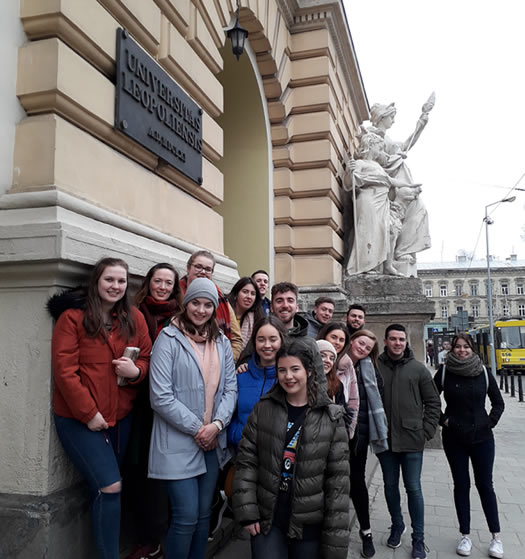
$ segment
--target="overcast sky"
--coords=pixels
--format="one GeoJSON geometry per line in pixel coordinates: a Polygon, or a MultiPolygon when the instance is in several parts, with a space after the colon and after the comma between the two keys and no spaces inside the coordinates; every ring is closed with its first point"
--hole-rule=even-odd
{"type": "MultiPolygon", "coordinates": [[[[422,0],[343,0],[369,103],[396,103],[397,115],[389,136],[397,140],[405,140],[413,130],[424,103],[433,90],[436,94],[436,104],[427,126],[416,145],[411,149],[407,161],[415,181],[423,184],[422,198],[429,212],[433,248],[418,254],[418,260],[427,262],[453,260],[461,248],[482,258],[486,252],[484,228],[477,242],[486,206],[503,198],[525,172],[525,31],[525,3],[520,0],[441,0],[437,2],[422,0]]],[[[494,224],[490,226],[490,253],[503,260],[513,252],[525,260],[525,242],[520,238],[525,224],[525,192],[514,192],[517,201],[500,205],[493,213],[494,224]]],[[[518,186],[525,189],[525,177],[518,186]]]]}

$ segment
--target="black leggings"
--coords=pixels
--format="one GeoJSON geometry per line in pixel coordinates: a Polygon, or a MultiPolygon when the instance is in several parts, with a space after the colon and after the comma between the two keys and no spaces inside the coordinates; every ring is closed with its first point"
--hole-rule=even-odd
{"type": "Polygon", "coordinates": [[[359,523],[361,531],[370,529],[369,504],[369,497],[365,478],[366,464],[368,452],[368,441],[363,442],[358,440],[357,443],[351,442],[350,463],[350,495],[359,523]]]}

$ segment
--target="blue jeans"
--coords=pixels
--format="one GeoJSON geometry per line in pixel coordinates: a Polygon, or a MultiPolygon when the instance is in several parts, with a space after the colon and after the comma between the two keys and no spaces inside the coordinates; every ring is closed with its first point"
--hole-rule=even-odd
{"type": "Polygon", "coordinates": [[[377,455],[382,469],[385,495],[393,526],[400,527],[404,525],[401,509],[401,500],[399,488],[400,469],[403,476],[403,480],[407,495],[408,506],[413,532],[412,539],[424,539],[424,501],[420,483],[423,458],[423,452],[393,452],[389,450],[377,455]]]}
{"type": "Polygon", "coordinates": [[[206,473],[186,479],[167,481],[168,494],[171,508],[171,521],[166,540],[166,559],[204,559],[207,543],[210,516],[214,492],[219,472],[219,467],[216,450],[205,452],[206,473]]]}
{"type": "Polygon", "coordinates": [[[120,493],[104,493],[99,490],[121,480],[120,465],[128,443],[131,423],[131,414],[124,418],[108,430],[95,432],[88,429],[86,425],[74,419],[55,415],[54,416],[57,433],[66,453],[87,482],[90,488],[92,496],[92,526],[97,550],[100,559],[119,559],[120,511],[120,493]]]}
{"type": "Polygon", "coordinates": [[[267,535],[260,534],[251,538],[251,549],[252,559],[320,559],[320,539],[306,540],[289,539],[285,533],[277,525],[273,525],[267,535]]]}
{"type": "Polygon", "coordinates": [[[461,534],[470,534],[470,493],[471,481],[469,471],[469,459],[472,463],[475,482],[490,532],[499,534],[500,528],[497,500],[494,490],[492,477],[495,455],[495,443],[493,437],[478,443],[470,443],[461,441],[449,433],[445,426],[442,433],[443,447],[450,467],[454,482],[454,499],[461,534]]]}

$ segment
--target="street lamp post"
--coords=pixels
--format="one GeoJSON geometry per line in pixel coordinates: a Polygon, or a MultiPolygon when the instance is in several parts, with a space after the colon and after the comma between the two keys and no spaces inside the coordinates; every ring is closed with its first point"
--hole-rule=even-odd
{"type": "Polygon", "coordinates": [[[495,205],[505,202],[512,202],[517,198],[513,195],[512,197],[506,198],[485,206],[485,216],[484,220],[486,228],[486,252],[487,264],[488,292],[488,301],[489,323],[490,333],[491,369],[492,374],[496,376],[497,372],[496,368],[495,347],[494,326],[494,322],[492,298],[492,292],[490,270],[490,262],[489,239],[488,226],[494,222],[488,215],[488,208],[495,205]]]}

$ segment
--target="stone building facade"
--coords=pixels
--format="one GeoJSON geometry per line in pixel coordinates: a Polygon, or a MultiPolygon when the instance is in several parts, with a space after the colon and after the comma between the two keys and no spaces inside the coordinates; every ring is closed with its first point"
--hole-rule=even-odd
{"type": "MultiPolygon", "coordinates": [[[[424,293],[435,304],[435,315],[433,323],[446,323],[449,317],[461,310],[468,312],[470,326],[474,327],[488,323],[488,285],[486,260],[470,260],[463,256],[458,256],[455,262],[431,263],[418,263],[418,276],[422,280],[424,293]]],[[[517,255],[512,255],[503,261],[491,260],[491,283],[493,299],[493,310],[495,319],[511,317],[525,318],[525,260],[517,260],[517,255]]]]}
{"type": "Polygon", "coordinates": [[[0,38],[4,62],[0,92],[0,117],[4,128],[0,143],[0,302],[3,335],[0,339],[1,406],[0,425],[0,557],[89,557],[85,499],[76,486],[77,476],[63,455],[52,424],[50,346],[53,324],[44,307],[48,297],[61,288],[81,283],[92,265],[102,256],[120,256],[129,263],[134,285],[153,263],[169,260],[183,273],[188,254],[201,247],[217,255],[216,281],[230,287],[238,277],[261,267],[269,270],[273,281],[289,280],[306,287],[341,284],[343,253],[343,196],[340,179],[345,158],[355,145],[355,131],[368,116],[368,104],[341,0],[240,0],[240,24],[250,32],[245,52],[237,63],[225,34],[235,19],[236,2],[229,0],[11,0],[0,5],[0,38]],[[159,65],[202,110],[202,176],[196,182],[115,127],[116,71],[116,34],[123,27],[155,63],[159,65]]]}

